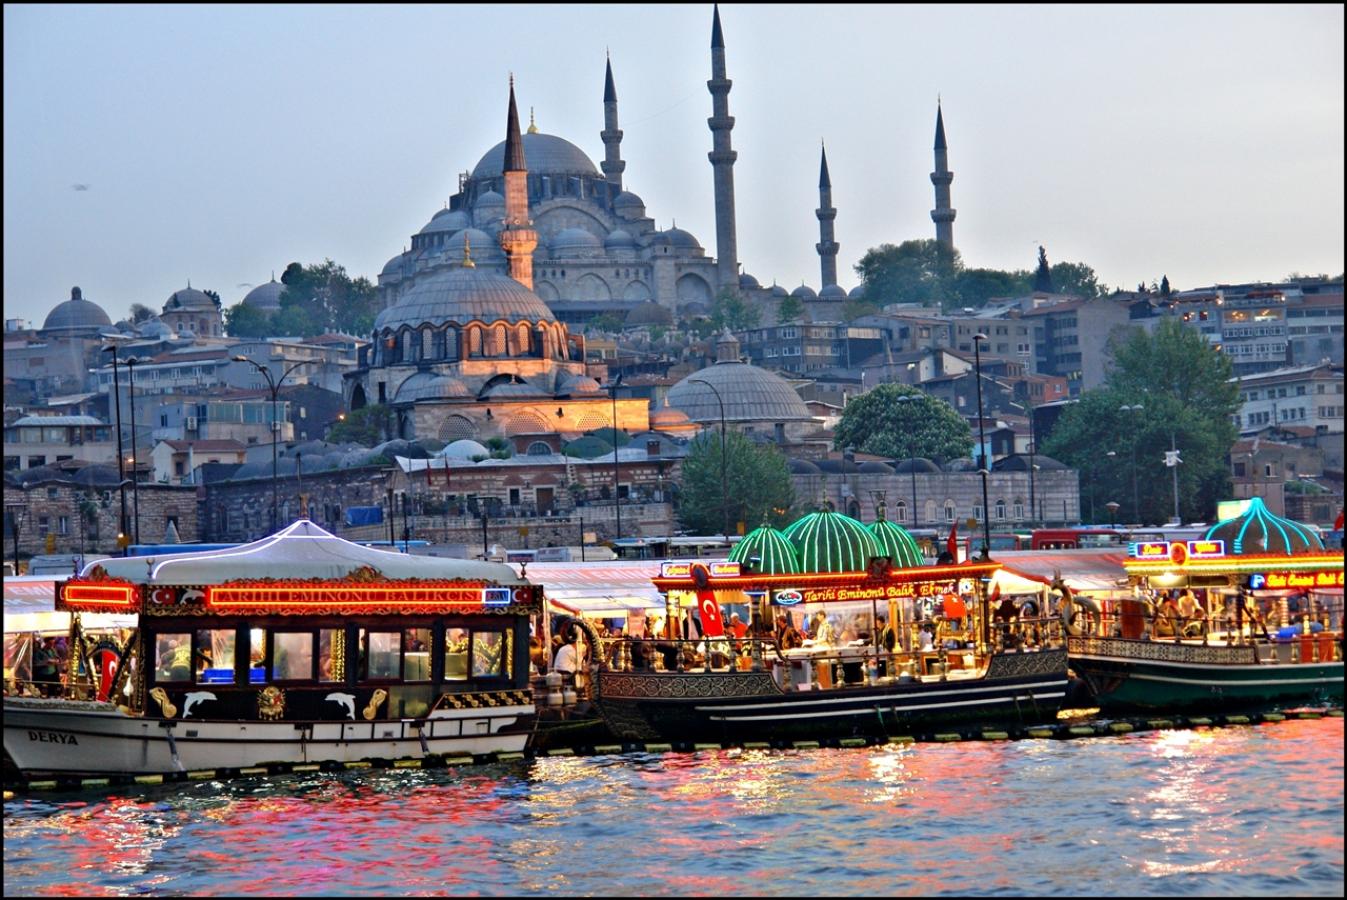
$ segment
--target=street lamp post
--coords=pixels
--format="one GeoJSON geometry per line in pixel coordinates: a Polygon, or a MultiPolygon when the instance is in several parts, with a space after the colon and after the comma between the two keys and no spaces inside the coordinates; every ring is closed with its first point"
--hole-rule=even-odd
{"type": "Polygon", "coordinates": [[[116,343],[108,347],[104,347],[103,351],[112,353],[114,376],[114,402],[117,436],[117,451],[120,501],[120,513],[118,535],[118,543],[124,554],[127,552],[126,547],[121,544],[127,533],[128,523],[125,486],[126,482],[124,468],[125,461],[122,434],[122,424],[120,408],[120,393],[119,368],[116,343]]]}
{"type": "Polygon", "coordinates": [[[277,416],[278,391],[287,376],[296,369],[309,362],[305,359],[295,363],[286,369],[279,379],[273,379],[269,369],[246,356],[237,355],[231,358],[236,362],[247,363],[259,371],[267,381],[271,399],[271,419],[270,426],[272,433],[273,465],[271,533],[275,533],[278,529],[279,516],[278,495],[278,440],[280,425],[277,416]]]}
{"type": "Polygon", "coordinates": [[[125,360],[125,364],[128,369],[129,387],[129,401],[131,416],[131,442],[132,482],[134,517],[133,535],[135,544],[140,544],[139,531],[139,509],[138,500],[139,466],[134,389],[134,366],[141,362],[137,357],[132,356],[125,360]]]}
{"type": "MultiPolygon", "coordinates": [[[[1135,430],[1132,430],[1132,437],[1130,443],[1130,463],[1133,491],[1133,502],[1132,513],[1136,518],[1141,523],[1138,498],[1137,475],[1135,460],[1136,438],[1135,430]]],[[[1144,406],[1140,404],[1130,405],[1124,404],[1119,407],[1119,411],[1126,412],[1140,412],[1144,410],[1144,406]]]]}
{"type": "Polygon", "coordinates": [[[1114,527],[1116,524],[1116,514],[1121,505],[1114,501],[1110,501],[1104,505],[1108,508],[1110,516],[1110,527],[1114,527]]]}
{"type": "Polygon", "coordinates": [[[983,531],[984,541],[981,554],[983,560],[990,559],[990,528],[988,490],[989,461],[987,457],[988,448],[986,443],[983,411],[980,363],[980,343],[989,339],[986,334],[978,333],[973,336],[974,341],[980,447],[979,452],[981,463],[979,470],[982,482],[983,508],[983,531]]]}
{"type": "Polygon", "coordinates": [[[609,389],[612,405],[612,436],[614,447],[614,461],[613,470],[614,480],[613,489],[615,509],[615,538],[620,539],[622,534],[619,471],[618,441],[617,436],[618,426],[616,400],[616,391],[622,380],[620,373],[609,385],[609,389]]]}
{"type": "MultiPolygon", "coordinates": [[[[918,527],[918,521],[915,458],[915,440],[912,429],[909,429],[906,445],[908,452],[908,463],[911,481],[912,505],[912,529],[918,527]]],[[[896,398],[895,402],[904,403],[920,402],[923,398],[917,395],[906,395],[896,398]]]]}
{"type": "Polygon", "coordinates": [[[708,381],[695,379],[689,379],[689,383],[698,383],[706,386],[711,389],[716,397],[719,406],[721,427],[721,450],[720,459],[722,491],[721,500],[723,519],[723,537],[728,541],[728,526],[729,522],[728,509],[726,444],[726,424],[723,400],[717,388],[708,381]]]}

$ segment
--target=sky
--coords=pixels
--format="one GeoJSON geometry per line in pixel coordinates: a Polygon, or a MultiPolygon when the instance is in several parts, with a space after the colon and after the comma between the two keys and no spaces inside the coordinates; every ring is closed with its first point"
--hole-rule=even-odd
{"type": "MultiPolygon", "coordinates": [[[[627,187],[641,196],[660,229],[676,223],[716,254],[709,117],[711,5],[477,5],[136,6],[4,5],[4,317],[40,321],[77,286],[118,320],[135,301],[157,308],[184,285],[218,291],[227,306],[292,262],[334,261],[371,280],[457,189],[457,178],[504,136],[509,74],[513,73],[522,114],[602,160],[604,52],[612,53],[627,187]]],[[[764,284],[821,286],[817,242],[819,143],[826,142],[835,205],[839,282],[847,289],[859,282],[853,266],[873,246],[933,236],[932,150],[937,97],[943,104],[951,170],[955,241],[968,267],[1033,268],[1040,243],[1051,261],[1085,262],[1106,285],[1129,288],[1167,276],[1175,289],[1344,271],[1344,14],[1342,5],[1062,6],[723,5],[720,9],[727,52],[740,262],[764,284]]]]}

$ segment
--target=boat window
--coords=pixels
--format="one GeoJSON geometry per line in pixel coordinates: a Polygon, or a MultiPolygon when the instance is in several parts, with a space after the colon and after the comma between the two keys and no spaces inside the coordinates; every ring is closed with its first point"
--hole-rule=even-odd
{"type": "Polygon", "coordinates": [[[405,658],[404,681],[429,681],[431,673],[430,666],[430,630],[426,628],[409,628],[404,631],[403,642],[405,649],[405,658]]]}
{"type": "Polygon", "coordinates": [[[507,661],[504,657],[505,635],[503,631],[479,631],[473,633],[472,673],[474,677],[500,677],[508,675],[507,661]]]}
{"type": "Polygon", "coordinates": [[[279,681],[311,680],[315,677],[313,647],[315,635],[311,632],[273,632],[272,680],[279,681]]]}
{"type": "Polygon", "coordinates": [[[261,628],[251,628],[249,634],[250,660],[250,683],[259,683],[265,680],[265,663],[267,647],[267,632],[261,628]]]}
{"type": "Polygon", "coordinates": [[[232,684],[235,678],[235,648],[236,634],[234,629],[203,629],[196,632],[197,663],[196,680],[197,684],[232,684]]]}
{"type": "Polygon", "coordinates": [[[371,632],[361,629],[362,669],[361,673],[362,679],[398,679],[401,674],[401,632],[371,632]]]}
{"type": "Polygon", "coordinates": [[[319,664],[318,679],[323,682],[343,682],[345,678],[345,633],[343,629],[319,629],[319,664]]]}
{"type": "Polygon", "coordinates": [[[155,646],[155,680],[162,682],[176,681],[181,682],[188,682],[192,681],[191,664],[191,633],[165,633],[157,635],[155,646]]]}
{"type": "Polygon", "coordinates": [[[466,680],[468,675],[467,670],[468,629],[458,628],[446,628],[444,679],[448,681],[466,680]]]}

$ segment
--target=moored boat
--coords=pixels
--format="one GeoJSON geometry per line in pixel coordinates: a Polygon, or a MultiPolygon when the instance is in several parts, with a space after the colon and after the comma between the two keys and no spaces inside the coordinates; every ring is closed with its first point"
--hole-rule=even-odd
{"type": "Polygon", "coordinates": [[[1270,513],[1257,497],[1243,515],[1214,525],[1202,540],[1137,543],[1125,564],[1135,597],[1124,601],[1116,623],[1104,623],[1091,609],[1078,616],[1068,595],[1062,608],[1073,633],[1068,639],[1071,666],[1102,708],[1145,710],[1213,710],[1286,706],[1304,703],[1341,704],[1344,696],[1343,635],[1343,555],[1326,549],[1312,530],[1270,513]]]}
{"type": "Polygon", "coordinates": [[[5,751],[23,775],[132,775],[249,767],[275,763],[335,763],[444,755],[475,756],[524,750],[536,717],[528,680],[529,618],[541,609],[541,590],[502,564],[416,557],[370,549],[338,539],[305,519],[274,535],[238,548],[161,557],[105,559],[57,586],[56,610],[73,613],[69,670],[54,696],[21,696],[7,688],[4,704],[5,751]],[[86,640],[79,618],[94,612],[134,616],[135,628],[120,646],[86,640]]]}

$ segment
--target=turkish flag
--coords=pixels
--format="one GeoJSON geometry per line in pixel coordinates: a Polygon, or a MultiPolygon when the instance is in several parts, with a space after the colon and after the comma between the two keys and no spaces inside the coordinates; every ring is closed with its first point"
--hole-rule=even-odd
{"type": "Polygon", "coordinates": [[[1334,524],[1334,530],[1342,530],[1344,527],[1344,511],[1340,510],[1334,524]]]}
{"type": "Polygon", "coordinates": [[[446,456],[444,462],[444,481],[446,489],[450,487],[450,471],[448,459],[446,456]]]}
{"type": "Polygon", "coordinates": [[[956,563],[958,560],[957,526],[957,521],[952,524],[950,533],[947,540],[947,551],[956,563]]]}
{"type": "Polygon", "coordinates": [[[724,624],[719,606],[713,590],[697,591],[699,615],[704,637],[720,637],[724,635],[724,624]]]}

